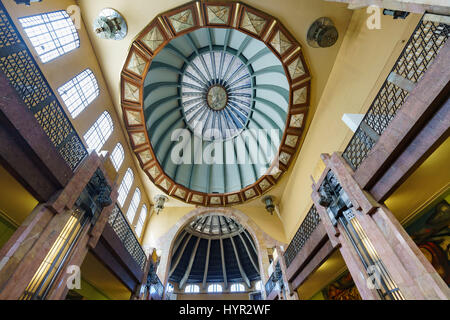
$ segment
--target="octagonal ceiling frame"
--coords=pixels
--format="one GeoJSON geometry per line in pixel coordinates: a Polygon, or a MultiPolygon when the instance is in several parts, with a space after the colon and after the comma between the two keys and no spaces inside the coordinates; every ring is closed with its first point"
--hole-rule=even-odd
{"type": "Polygon", "coordinates": [[[142,168],[153,183],[166,194],[190,204],[208,206],[227,206],[239,204],[255,198],[267,192],[278,182],[289,167],[298,152],[310,101],[310,78],[309,70],[302,53],[301,46],[282,24],[279,20],[261,11],[240,2],[206,2],[194,1],[159,15],[152,20],[133,42],[121,73],[121,103],[123,118],[131,146],[142,168]],[[278,152],[267,172],[252,184],[238,191],[223,194],[197,192],[178,184],[165,174],[154,153],[146,129],[143,108],[143,87],[152,59],[173,39],[195,30],[210,27],[235,29],[263,42],[272,51],[282,64],[289,83],[289,105],[285,128],[278,152]],[[291,45],[283,48],[274,41],[281,38],[291,45]],[[228,13],[224,16],[213,16],[219,9],[228,13]],[[278,165],[279,171],[273,170],[278,165]]]}

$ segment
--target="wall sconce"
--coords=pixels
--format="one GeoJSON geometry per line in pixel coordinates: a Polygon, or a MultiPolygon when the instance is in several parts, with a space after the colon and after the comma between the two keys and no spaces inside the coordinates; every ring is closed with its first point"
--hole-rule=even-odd
{"type": "Polygon", "coordinates": [[[164,209],[164,205],[165,203],[168,199],[168,197],[164,195],[157,195],[154,197],[155,205],[155,210],[157,214],[158,215],[160,211],[161,211],[164,209]]]}
{"type": "Polygon", "coordinates": [[[270,195],[269,195],[262,198],[262,202],[265,204],[265,208],[272,216],[275,209],[275,206],[273,201],[273,197],[270,195]]]}
{"type": "Polygon", "coordinates": [[[262,201],[265,205],[265,209],[272,215],[273,215],[274,210],[281,221],[282,221],[282,218],[280,213],[279,206],[275,204],[276,199],[275,197],[271,195],[268,195],[264,197],[263,196],[262,201]]]}

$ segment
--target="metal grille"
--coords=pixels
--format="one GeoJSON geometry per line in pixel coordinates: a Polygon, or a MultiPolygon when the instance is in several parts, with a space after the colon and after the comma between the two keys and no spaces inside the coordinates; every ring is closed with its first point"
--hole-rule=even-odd
{"type": "Polygon", "coordinates": [[[292,262],[303,247],[313,232],[319,224],[321,220],[315,206],[312,206],[306,216],[292,240],[286,250],[284,256],[286,267],[289,267],[292,262]]]}
{"type": "Polygon", "coordinates": [[[74,170],[87,155],[87,151],[67,117],[63,109],[32,56],[10,18],[1,2],[0,3],[0,68],[25,104],[35,117],[53,144],[71,169],[74,170]]]}
{"type": "Polygon", "coordinates": [[[144,270],[146,261],[146,257],[144,252],[142,248],[123,214],[118,206],[116,205],[111,214],[109,218],[108,222],[124,245],[126,249],[130,254],[137,264],[140,266],[141,270],[144,270]]]}
{"type": "Polygon", "coordinates": [[[274,271],[269,278],[265,286],[266,294],[267,298],[268,297],[275,287],[278,282],[282,281],[282,273],[279,261],[278,261],[275,267],[275,269],[274,271]]]}
{"type": "MultiPolygon", "coordinates": [[[[377,141],[406,100],[408,92],[400,88],[394,84],[386,80],[371,105],[362,122],[344,151],[343,156],[351,167],[356,170],[367,156],[377,141]]],[[[425,72],[449,37],[450,31],[450,26],[445,24],[422,20],[416,28],[391,71],[415,83],[419,81],[425,72]]]]}

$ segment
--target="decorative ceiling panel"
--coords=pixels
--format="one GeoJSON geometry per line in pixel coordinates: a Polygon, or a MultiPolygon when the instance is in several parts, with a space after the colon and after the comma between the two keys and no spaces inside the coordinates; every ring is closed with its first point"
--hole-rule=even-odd
{"type": "MultiPolygon", "coordinates": [[[[152,182],[164,192],[185,202],[197,205],[220,206],[238,204],[254,198],[268,191],[280,178],[292,162],[299,147],[310,98],[310,75],[299,44],[279,21],[261,11],[237,2],[193,2],[158,16],[139,34],[130,51],[123,68],[121,81],[123,117],[130,137],[130,141],[142,167],[152,182]],[[200,180],[191,182],[186,174],[186,165],[169,165],[168,156],[175,148],[161,138],[172,133],[173,128],[183,128],[183,124],[200,109],[205,107],[215,111],[208,117],[208,112],[203,112],[203,123],[210,128],[222,130],[242,127],[246,130],[252,127],[261,129],[279,126],[286,131],[280,136],[280,144],[276,149],[276,160],[267,167],[250,166],[237,170],[223,166],[222,178],[217,175],[219,171],[209,166],[192,173],[200,180]],[[229,49],[221,51],[233,53],[230,57],[215,54],[215,38],[227,38],[228,30],[235,29],[241,31],[266,45],[253,53],[249,65],[245,61],[245,55],[233,57],[239,48],[234,49],[231,42],[229,49]],[[161,52],[170,49],[172,58],[187,66],[185,54],[193,48],[198,51],[195,55],[200,58],[187,69],[180,70],[180,80],[170,78],[177,71],[165,60],[157,59],[161,52]],[[243,73],[247,66],[260,65],[274,66],[275,62],[268,53],[273,53],[281,68],[269,68],[254,75],[255,70],[251,69],[243,73]],[[195,96],[202,97],[203,88],[201,84],[218,87],[207,91],[206,107],[195,106],[195,96]],[[203,192],[191,187],[206,177],[210,180],[209,192],[203,192]],[[222,27],[223,33],[210,29],[204,38],[200,33],[193,35],[202,25],[222,27]],[[281,77],[283,69],[287,77],[287,88],[267,82],[281,77]],[[158,88],[154,96],[154,107],[147,110],[150,106],[144,104],[153,88],[158,88]],[[158,67],[168,72],[158,73],[162,81],[148,76],[153,67],[158,67]],[[176,97],[177,92],[184,92],[185,106],[172,103],[183,100],[176,97]],[[248,107],[244,97],[249,94],[257,98],[248,107]],[[242,79],[248,79],[249,75],[260,80],[243,85],[242,79]],[[232,107],[221,117],[216,115],[230,103],[232,107]],[[185,40],[186,46],[180,46],[179,37],[191,36],[185,40]],[[184,88],[179,91],[181,78],[183,74],[184,88]],[[237,96],[230,95],[230,88],[234,87],[237,96]],[[210,49],[202,57],[204,46],[210,49]],[[275,108],[286,103],[286,109],[275,108]],[[217,184],[218,178],[223,180],[223,185],[217,184]],[[236,181],[241,187],[234,191],[236,181]],[[225,87],[218,82],[227,80],[225,87]],[[234,64],[244,60],[244,65],[234,64]],[[172,45],[174,38],[179,42],[172,45]],[[244,92],[249,85],[250,92],[244,92]]],[[[252,152],[248,140],[242,140],[241,146],[230,153],[227,148],[228,144],[223,143],[225,155],[233,154],[238,157],[236,150],[246,148],[249,157],[255,157],[258,151],[252,152]]],[[[240,43],[245,49],[246,38],[242,38],[240,43]]],[[[212,141],[217,140],[213,134],[212,141]]]]}

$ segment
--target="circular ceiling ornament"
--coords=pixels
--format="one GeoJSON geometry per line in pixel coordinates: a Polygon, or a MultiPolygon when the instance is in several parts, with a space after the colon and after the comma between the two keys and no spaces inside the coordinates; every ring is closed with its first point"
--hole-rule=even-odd
{"type": "Polygon", "coordinates": [[[226,106],[228,101],[228,94],[226,90],[223,86],[219,85],[212,85],[208,90],[207,95],[207,99],[208,105],[212,110],[217,111],[223,110],[226,106]]]}
{"type": "Polygon", "coordinates": [[[221,140],[228,139],[237,135],[245,128],[252,109],[253,86],[251,68],[242,61],[243,57],[236,56],[227,51],[212,50],[212,46],[205,48],[199,48],[204,52],[200,54],[194,54],[190,62],[186,65],[181,80],[182,104],[185,120],[191,130],[205,140],[221,140]]]}
{"type": "Polygon", "coordinates": [[[122,40],[127,34],[127,25],[125,20],[121,14],[115,10],[110,8],[104,8],[95,19],[93,25],[94,31],[99,38],[105,39],[118,40],[122,40]]]}
{"type": "Polygon", "coordinates": [[[262,195],[274,186],[291,164],[299,147],[310,98],[310,75],[299,44],[276,18],[238,2],[220,3],[198,1],[190,3],[156,17],[138,36],[131,47],[122,72],[121,83],[121,100],[124,119],[131,145],[143,169],[154,184],[170,196],[195,205],[214,206],[235,205],[262,195]],[[173,161],[173,153],[185,159],[209,151],[211,144],[218,142],[222,152],[215,150],[210,154],[224,158],[224,163],[193,162],[185,163],[173,161]],[[195,152],[195,138],[193,145],[182,145],[181,134],[176,134],[178,129],[186,130],[201,138],[200,151],[195,152]],[[265,151],[258,134],[261,130],[276,131],[275,135],[267,138],[265,151]],[[254,160],[264,158],[263,164],[254,160]],[[230,165],[228,157],[234,161],[230,165]]]}

